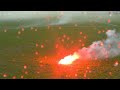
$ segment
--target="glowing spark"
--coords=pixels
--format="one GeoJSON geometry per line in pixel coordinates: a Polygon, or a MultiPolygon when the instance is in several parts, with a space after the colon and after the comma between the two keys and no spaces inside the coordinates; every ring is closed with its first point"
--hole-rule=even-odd
{"type": "Polygon", "coordinates": [[[76,53],[72,54],[74,55],[69,55],[65,57],[63,58],[65,59],[61,59],[59,62],[59,64],[64,64],[65,65],[72,64],[72,62],[80,58],[80,56],[76,53]]]}
{"type": "Polygon", "coordinates": [[[114,64],[114,66],[119,66],[117,65],[119,64],[117,60],[114,64]]]}
{"type": "Polygon", "coordinates": [[[36,42],[36,47],[38,47],[38,44],[36,42]]]}
{"type": "Polygon", "coordinates": [[[112,74],[112,72],[109,72],[110,77],[112,74]]]}
{"type": "Polygon", "coordinates": [[[102,47],[104,45],[102,41],[100,44],[102,47]]]}
{"type": "Polygon", "coordinates": [[[44,45],[41,45],[41,48],[44,48],[44,45]]]}
{"type": "Polygon", "coordinates": [[[82,32],[79,33],[82,34],[82,32]]]}
{"type": "Polygon", "coordinates": [[[4,31],[5,32],[7,32],[6,28],[4,31]]]}
{"type": "Polygon", "coordinates": [[[26,72],[25,70],[25,74],[28,74],[27,70],[26,72]]]}
{"type": "Polygon", "coordinates": [[[102,33],[100,32],[102,31],[98,31],[98,34],[102,33]]]}
{"type": "Polygon", "coordinates": [[[71,44],[75,43],[73,42],[75,41],[71,41],[71,44]]]}
{"type": "Polygon", "coordinates": [[[22,79],[25,77],[22,75],[21,78],[22,79]]]}
{"type": "Polygon", "coordinates": [[[34,27],[29,28],[32,30],[33,28],[34,27]]]}
{"type": "Polygon", "coordinates": [[[81,42],[81,40],[78,41],[81,42]]]}
{"type": "Polygon", "coordinates": [[[67,37],[67,41],[68,40],[71,38],[67,37]]]}
{"type": "Polygon", "coordinates": [[[66,35],[64,33],[63,37],[66,38],[66,35]]]}
{"type": "Polygon", "coordinates": [[[18,30],[18,34],[21,34],[20,30],[19,32],[18,30]]]}
{"type": "Polygon", "coordinates": [[[27,69],[27,67],[28,66],[24,65],[24,69],[27,69]]]}
{"type": "Polygon", "coordinates": [[[24,31],[24,28],[22,28],[22,31],[24,31]]]}
{"type": "Polygon", "coordinates": [[[75,78],[76,77],[79,75],[75,74],[75,78]]]}
{"type": "Polygon", "coordinates": [[[84,73],[84,78],[86,78],[86,73],[84,73]]]}
{"type": "Polygon", "coordinates": [[[108,19],[108,23],[112,22],[110,21],[112,20],[108,19]]]}
{"type": "Polygon", "coordinates": [[[61,29],[61,27],[58,28],[61,29]]]}
{"type": "Polygon", "coordinates": [[[36,50],[35,54],[38,55],[38,52],[36,50]]]}
{"type": "Polygon", "coordinates": [[[16,79],[16,76],[13,76],[13,79],[16,79]]]}
{"type": "Polygon", "coordinates": [[[77,24],[75,24],[75,27],[77,27],[77,24]]]}
{"type": "Polygon", "coordinates": [[[64,39],[62,39],[62,42],[64,42],[64,39]]]}
{"type": "Polygon", "coordinates": [[[84,36],[84,39],[86,39],[86,36],[84,36]]]}
{"type": "Polygon", "coordinates": [[[57,43],[55,47],[58,48],[58,44],[57,43]]]}
{"type": "Polygon", "coordinates": [[[34,30],[37,31],[37,29],[34,30]]]}
{"type": "Polygon", "coordinates": [[[4,74],[3,77],[7,77],[7,74],[4,74]]]}
{"type": "Polygon", "coordinates": [[[82,47],[84,47],[84,43],[82,43],[82,47]]]}

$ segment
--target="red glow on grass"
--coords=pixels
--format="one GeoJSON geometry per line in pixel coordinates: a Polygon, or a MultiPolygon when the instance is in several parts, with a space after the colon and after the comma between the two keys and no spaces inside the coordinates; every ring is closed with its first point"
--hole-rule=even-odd
{"type": "Polygon", "coordinates": [[[60,45],[56,44],[55,48],[59,48],[57,47],[60,45]]]}
{"type": "Polygon", "coordinates": [[[84,45],[86,44],[82,43],[82,47],[86,46],[84,45]]]}
{"type": "Polygon", "coordinates": [[[71,41],[71,44],[75,43],[73,42],[75,41],[71,41]]]}
{"type": "Polygon", "coordinates": [[[64,42],[64,39],[62,39],[62,42],[64,42]]]}
{"type": "MultiPolygon", "coordinates": [[[[80,49],[79,44],[74,41],[73,45],[70,47],[69,45],[69,48],[66,48],[63,44],[62,42],[61,44],[61,38],[59,41],[57,38],[54,48],[57,48],[54,50],[56,50],[54,55],[41,56],[39,58],[40,61],[39,62],[40,67],[45,68],[47,69],[41,69],[39,70],[40,69],[36,70],[40,73],[45,72],[45,70],[47,71],[49,68],[52,72],[52,76],[49,78],[79,78],[79,73],[80,73],[79,69],[80,69],[84,70],[83,69],[87,62],[88,64],[89,60],[84,60],[84,58],[80,59],[76,58],[78,57],[74,55],[74,51],[75,52],[80,49]],[[60,64],[58,63],[62,60],[65,59],[65,63],[64,61],[63,64],[60,64]],[[66,57],[68,58],[65,58],[66,57]]],[[[81,74],[83,78],[87,78],[87,73],[91,73],[90,66],[87,65],[87,66],[84,71],[85,72],[80,72],[83,74],[81,74]]],[[[83,46],[85,45],[82,41],[83,46]]],[[[63,34],[62,39],[64,36],[63,34]]],[[[72,41],[73,40],[69,41],[72,42],[72,41]]]]}

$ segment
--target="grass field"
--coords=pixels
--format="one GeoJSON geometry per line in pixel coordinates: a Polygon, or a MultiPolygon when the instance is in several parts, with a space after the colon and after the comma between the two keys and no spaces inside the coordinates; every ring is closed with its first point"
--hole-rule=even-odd
{"type": "MultiPolygon", "coordinates": [[[[28,21],[26,21],[20,22],[22,21],[16,22],[0,22],[1,27],[0,28],[0,78],[3,79],[15,79],[15,78],[19,79],[23,78],[28,79],[49,79],[53,78],[64,79],[84,79],[82,78],[91,79],[120,79],[120,65],[119,65],[115,67],[114,65],[116,61],[120,63],[120,55],[116,57],[103,60],[78,60],[71,65],[66,66],[62,65],[58,65],[58,61],[71,53],[83,47],[87,47],[92,44],[92,42],[100,40],[106,39],[106,35],[105,32],[110,29],[110,30],[115,29],[119,34],[120,30],[120,23],[119,19],[120,15],[115,15],[111,16],[111,17],[107,15],[104,16],[100,15],[94,16],[96,15],[86,16],[88,15],[82,16],[85,18],[79,18],[81,17],[76,18],[76,21],[63,25],[53,25],[49,26],[47,25],[43,26],[39,26],[39,23],[37,26],[25,27],[24,26],[20,27],[20,25],[28,21]],[[108,19],[112,20],[109,24],[108,21],[107,23],[108,19]],[[101,31],[100,35],[97,31],[101,31]],[[86,18],[86,20],[83,19],[86,18]],[[82,32],[82,34],[79,33],[82,32]],[[86,38],[83,37],[86,36],[86,38]]],[[[42,18],[41,22],[45,22],[44,24],[47,22],[43,19],[42,18]]]]}

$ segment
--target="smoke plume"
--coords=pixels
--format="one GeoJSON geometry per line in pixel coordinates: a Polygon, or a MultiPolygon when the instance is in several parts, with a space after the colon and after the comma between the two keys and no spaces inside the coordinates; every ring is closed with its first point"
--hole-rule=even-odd
{"type": "Polygon", "coordinates": [[[110,58],[120,55],[120,34],[116,33],[116,31],[114,30],[108,30],[106,33],[107,36],[106,40],[100,41],[96,41],[91,44],[88,48],[85,47],[77,51],[76,53],[79,54],[81,59],[101,59],[110,58]]]}

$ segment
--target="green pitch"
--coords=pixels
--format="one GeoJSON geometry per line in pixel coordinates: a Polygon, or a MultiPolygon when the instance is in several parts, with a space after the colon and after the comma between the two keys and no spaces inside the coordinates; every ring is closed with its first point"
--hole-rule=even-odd
{"type": "MultiPolygon", "coordinates": [[[[79,46],[78,39],[83,38],[81,34],[80,36],[80,32],[81,32],[88,37],[84,40],[85,42],[85,47],[86,47],[92,44],[92,42],[106,39],[106,34],[104,33],[108,30],[116,29],[116,32],[120,33],[120,23],[119,19],[120,15],[115,15],[111,16],[111,17],[107,15],[103,16],[102,17],[93,15],[89,16],[85,15],[87,16],[78,17],[70,23],[63,25],[51,25],[49,29],[47,25],[43,26],[39,26],[39,23],[37,26],[25,27],[24,26],[26,23],[30,25],[30,21],[26,21],[8,22],[0,22],[0,73],[0,79],[4,79],[19,78],[17,79],[24,78],[30,79],[35,78],[39,79],[46,78],[55,78],[53,72],[54,67],[48,63],[44,63],[42,67],[40,65],[40,61],[39,56],[43,57],[46,56],[54,56],[56,52],[55,46],[57,38],[63,36],[64,34],[70,37],[70,39],[68,43],[67,40],[63,43],[61,42],[62,45],[69,50],[73,46],[76,44],[79,46]],[[108,19],[110,19],[112,23],[107,23],[108,19]],[[20,28],[21,23],[24,29],[23,32],[21,26],[20,28]],[[102,31],[99,35],[97,31],[102,31]],[[73,40],[74,44],[69,43],[73,40]],[[44,45],[44,48],[41,48],[41,45],[44,45]],[[36,50],[38,53],[38,55],[35,54],[36,50]],[[26,64],[27,68],[25,69],[24,67],[26,64]],[[38,47],[36,47],[36,42],[38,45],[38,47]],[[21,32],[20,33],[20,34],[17,33],[21,32]]],[[[94,60],[90,61],[87,63],[90,67],[91,68],[91,72],[87,74],[86,78],[99,79],[104,78],[102,79],[110,78],[115,79],[113,78],[119,79],[120,77],[119,70],[120,72],[120,65],[119,65],[115,67],[114,65],[115,61],[116,61],[120,62],[120,56],[119,56],[106,60],[94,60]]],[[[86,65],[87,64],[83,65],[83,68],[79,68],[76,79],[77,78],[79,79],[84,78],[84,72],[86,69],[86,65]]],[[[65,75],[61,75],[61,76],[57,78],[73,78],[71,77],[65,77],[65,75]]],[[[45,25],[46,23],[47,22],[43,19],[42,18],[40,22],[44,22],[45,25]]]]}

